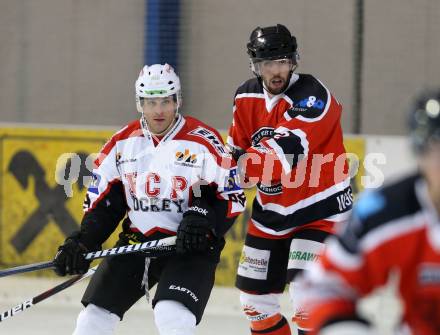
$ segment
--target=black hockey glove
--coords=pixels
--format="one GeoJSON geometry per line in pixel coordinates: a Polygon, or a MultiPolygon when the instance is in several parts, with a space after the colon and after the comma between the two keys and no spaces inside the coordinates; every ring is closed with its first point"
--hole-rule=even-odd
{"type": "Polygon", "coordinates": [[[54,259],[54,272],[60,276],[64,276],[67,274],[72,275],[79,274],[83,274],[88,271],[91,261],[85,259],[83,254],[89,252],[85,245],[81,243],[80,238],[80,233],[73,234],[65,240],[64,244],[59,247],[56,255],[54,259]]]}
{"type": "Polygon", "coordinates": [[[181,254],[195,252],[202,252],[207,250],[211,247],[215,239],[214,228],[215,230],[215,215],[212,209],[205,204],[203,206],[201,201],[196,200],[192,206],[183,214],[183,218],[179,225],[177,232],[176,247],[176,252],[181,254]]]}

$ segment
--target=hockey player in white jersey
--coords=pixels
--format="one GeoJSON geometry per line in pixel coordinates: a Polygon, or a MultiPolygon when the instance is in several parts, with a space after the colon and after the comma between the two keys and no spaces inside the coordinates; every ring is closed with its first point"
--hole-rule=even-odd
{"type": "Polygon", "coordinates": [[[115,134],[104,146],[95,162],[93,181],[88,190],[84,206],[85,211],[80,230],[67,238],[55,257],[56,272],[60,275],[83,273],[89,268],[89,262],[82,257],[83,252],[98,250],[123,219],[122,228],[117,245],[124,245],[177,235],[175,255],[151,259],[147,258],[140,253],[108,258],[102,262],[87,288],[82,300],[84,307],[77,319],[74,335],[102,335],[113,334],[115,327],[126,311],[152,287],[157,284],[157,289],[152,301],[157,329],[161,335],[192,335],[201,319],[213,286],[216,268],[225,242],[223,237],[237,216],[244,210],[245,196],[236,183],[236,165],[225,148],[221,138],[216,130],[193,118],[182,116],[179,112],[182,103],[180,81],[170,65],[155,64],[143,68],[135,84],[137,109],[142,114],[141,118],[130,123],[115,134]]]}

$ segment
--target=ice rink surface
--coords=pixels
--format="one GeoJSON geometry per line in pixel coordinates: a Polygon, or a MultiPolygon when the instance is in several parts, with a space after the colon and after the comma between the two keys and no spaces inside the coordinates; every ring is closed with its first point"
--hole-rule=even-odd
{"type": "MultiPolygon", "coordinates": [[[[63,335],[72,334],[77,316],[82,307],[80,299],[88,282],[81,282],[37,304],[24,312],[17,314],[13,317],[0,323],[0,335],[43,335],[52,334],[63,335]]],[[[215,288],[207,307],[204,317],[197,330],[197,334],[207,334],[212,335],[223,334],[248,334],[248,324],[240,310],[238,291],[233,288],[215,288]]],[[[57,279],[24,278],[19,276],[0,278],[0,311],[3,312],[16,305],[49,289],[65,280],[61,278],[57,279]]],[[[155,328],[151,306],[143,297],[126,314],[123,320],[118,326],[116,334],[143,334],[154,335],[158,334],[155,328]]],[[[283,303],[288,305],[287,295],[283,303]]]]}
{"type": "MultiPolygon", "coordinates": [[[[46,335],[50,334],[65,335],[72,334],[77,316],[82,307],[80,299],[87,282],[81,282],[41,302],[27,310],[1,322],[0,335],[46,335]]],[[[222,335],[249,334],[248,324],[240,310],[238,290],[231,288],[216,287],[207,306],[204,317],[197,330],[197,335],[222,335]]],[[[65,280],[60,278],[49,279],[31,278],[16,276],[0,278],[0,312],[4,312],[10,308],[55,286],[65,280]]],[[[140,299],[125,316],[123,321],[119,324],[115,334],[134,334],[157,335],[153,319],[153,314],[150,306],[145,299],[140,299]]],[[[390,329],[398,316],[398,307],[396,310],[396,301],[391,298],[391,293],[388,291],[375,296],[364,303],[364,309],[371,319],[375,320],[379,324],[380,334],[386,335],[391,334],[390,329]]],[[[288,295],[284,294],[281,304],[285,315],[290,317],[288,295]]]]}

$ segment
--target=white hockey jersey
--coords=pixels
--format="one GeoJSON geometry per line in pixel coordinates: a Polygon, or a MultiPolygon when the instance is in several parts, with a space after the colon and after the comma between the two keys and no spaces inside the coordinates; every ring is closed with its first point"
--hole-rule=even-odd
{"type": "Polygon", "coordinates": [[[140,120],[134,121],[116,133],[104,146],[95,162],[93,173],[93,181],[88,190],[84,204],[85,216],[81,225],[98,225],[106,231],[105,236],[112,232],[123,217],[128,216],[130,230],[148,236],[158,231],[170,235],[175,235],[183,214],[191,204],[193,196],[205,196],[200,190],[208,188],[215,198],[215,209],[218,220],[216,229],[224,234],[229,227],[220,227],[245,209],[245,195],[236,182],[236,165],[225,148],[222,139],[216,130],[193,118],[179,115],[172,129],[156,144],[149,132],[142,129],[140,120]],[[85,219],[96,210],[104,214],[110,211],[116,215],[98,219],[85,219]],[[103,228],[104,222],[95,222],[108,220],[108,226],[103,228]]]}

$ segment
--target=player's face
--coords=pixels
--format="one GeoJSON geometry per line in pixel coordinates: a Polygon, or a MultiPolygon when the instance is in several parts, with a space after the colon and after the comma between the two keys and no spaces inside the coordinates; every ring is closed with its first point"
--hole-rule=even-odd
{"type": "Polygon", "coordinates": [[[282,93],[288,84],[289,74],[293,67],[293,63],[291,59],[281,59],[277,60],[264,60],[258,63],[258,70],[264,82],[267,89],[271,94],[276,95],[282,93]]]}
{"type": "Polygon", "coordinates": [[[432,200],[436,206],[438,211],[440,208],[440,142],[436,142],[430,144],[426,152],[422,153],[419,161],[421,170],[425,177],[427,181],[429,190],[432,200]]]}
{"type": "Polygon", "coordinates": [[[172,96],[161,98],[149,98],[144,99],[143,108],[144,116],[147,122],[150,131],[155,134],[160,134],[167,130],[174,121],[175,119],[175,114],[177,107],[177,102],[175,102],[172,96]]]}

